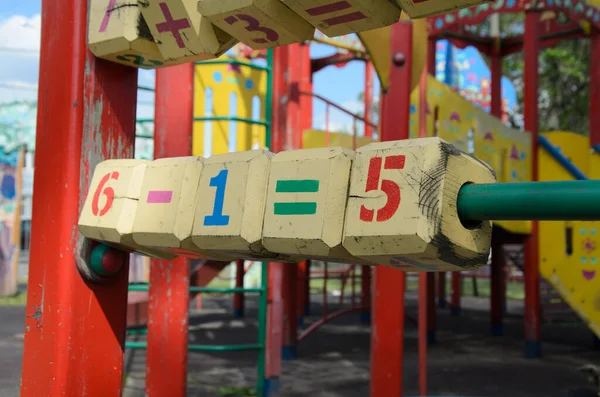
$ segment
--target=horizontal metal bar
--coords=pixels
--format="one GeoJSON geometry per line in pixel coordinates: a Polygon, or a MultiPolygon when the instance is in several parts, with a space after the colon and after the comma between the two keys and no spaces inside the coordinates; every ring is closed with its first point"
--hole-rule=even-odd
{"type": "Polygon", "coordinates": [[[136,134],[136,138],[147,139],[153,139],[154,137],[152,135],[140,134],[136,134]]]}
{"type": "MultiPolygon", "coordinates": [[[[208,345],[188,344],[188,351],[224,352],[233,351],[239,351],[260,350],[264,347],[260,344],[250,344],[228,345],[208,345]]],[[[129,341],[125,341],[125,348],[132,349],[147,349],[147,342],[129,341]]]]}
{"type": "Polygon", "coordinates": [[[154,121],[154,119],[152,118],[138,118],[140,119],[136,119],[136,123],[141,123],[139,124],[148,123],[153,123],[154,121]]]}
{"type": "Polygon", "coordinates": [[[269,72],[271,71],[271,68],[267,66],[263,66],[251,63],[243,62],[235,60],[228,60],[222,59],[224,60],[220,60],[202,61],[196,62],[196,65],[205,65],[226,64],[244,66],[252,69],[261,70],[269,72]]]}
{"type": "Polygon", "coordinates": [[[142,86],[138,86],[138,90],[154,92],[155,91],[154,88],[150,87],[142,86]]]}
{"type": "Polygon", "coordinates": [[[189,290],[190,292],[207,293],[262,293],[264,289],[258,288],[223,288],[201,287],[190,287],[189,290]]]}
{"type": "Polygon", "coordinates": [[[239,117],[231,116],[207,116],[203,117],[196,117],[192,120],[197,121],[233,121],[240,122],[257,125],[268,126],[269,123],[265,121],[239,117]]]}
{"type": "Polygon", "coordinates": [[[530,182],[516,183],[470,184],[463,186],[458,194],[457,205],[458,214],[462,222],[486,220],[567,220],[600,220],[600,180],[588,180],[586,181],[530,182]]]}

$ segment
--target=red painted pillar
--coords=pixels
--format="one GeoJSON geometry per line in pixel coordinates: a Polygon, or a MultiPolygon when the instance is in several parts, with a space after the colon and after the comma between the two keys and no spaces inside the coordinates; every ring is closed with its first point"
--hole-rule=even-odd
{"type": "MultiPolygon", "coordinates": [[[[503,336],[504,300],[505,292],[504,255],[502,241],[499,230],[495,228],[492,240],[491,289],[490,299],[491,325],[491,331],[492,335],[499,336],[503,336]]],[[[497,42],[491,57],[491,114],[500,119],[502,116],[502,90],[501,86],[502,70],[502,56],[497,42]]]]}
{"type": "MultiPolygon", "coordinates": [[[[244,318],[245,301],[245,297],[243,292],[239,292],[234,294],[233,308],[234,310],[234,318],[244,318]]],[[[236,285],[235,283],[236,288],[244,288],[244,281],[245,271],[244,267],[245,261],[240,259],[235,261],[236,269],[236,277],[235,275],[236,285]]]]}
{"type": "MultiPolygon", "coordinates": [[[[300,75],[299,77],[300,91],[305,92],[313,92],[312,75],[310,53],[310,44],[301,43],[299,48],[300,56],[300,75]]],[[[309,95],[300,95],[301,121],[301,131],[312,129],[313,115],[312,109],[313,107],[313,98],[309,95]]]]}
{"type": "Polygon", "coordinates": [[[594,28],[590,38],[591,42],[590,51],[591,49],[590,60],[590,109],[589,113],[590,121],[590,142],[591,146],[600,145],[600,62],[600,32],[594,28]]]}
{"type": "Polygon", "coordinates": [[[282,263],[275,263],[273,262],[268,264],[268,298],[265,359],[266,359],[265,371],[264,396],[280,396],[281,353],[281,347],[283,344],[283,298],[282,294],[283,280],[283,269],[288,264],[282,263]]]}
{"type": "MultiPolygon", "coordinates": [[[[538,180],[538,136],[539,132],[538,115],[538,58],[540,47],[540,12],[536,10],[526,11],[525,21],[524,52],[524,128],[532,134],[532,181],[538,180]]],[[[538,224],[533,220],[531,234],[527,239],[525,245],[525,267],[524,271],[525,283],[525,324],[526,358],[541,358],[541,351],[540,330],[541,326],[539,284],[538,224]]]]}
{"type": "MultiPolygon", "coordinates": [[[[148,339],[146,374],[146,394],[150,397],[168,396],[178,397],[186,396],[188,324],[189,290],[190,265],[188,260],[182,257],[171,260],[152,260],[150,270],[148,339]]],[[[194,63],[189,63],[156,70],[155,105],[154,158],[190,156],[192,151],[193,95],[194,63]]]]}
{"type": "Polygon", "coordinates": [[[492,283],[490,300],[491,306],[491,333],[495,336],[503,336],[504,327],[503,326],[506,275],[505,274],[505,259],[502,236],[500,233],[500,229],[496,228],[493,232],[492,238],[491,279],[492,283]]]}
{"type": "Polygon", "coordinates": [[[81,397],[120,397],[123,377],[123,351],[126,323],[128,264],[106,284],[95,285],[85,282],[77,268],[84,242],[76,226],[94,168],[101,161],[108,158],[133,158],[134,143],[137,70],[97,59],[86,49],[87,3],[77,0],[66,0],[60,2],[46,1],[42,3],[42,25],[38,101],[32,231],[20,396],[26,397],[81,397]]]}
{"type": "MultiPolygon", "coordinates": [[[[373,324],[371,338],[371,374],[370,393],[371,397],[402,396],[403,359],[404,347],[404,305],[406,282],[405,272],[390,267],[378,266],[374,270],[373,292],[372,296],[373,324]]],[[[381,141],[404,139],[408,139],[409,120],[411,67],[410,56],[412,52],[412,25],[408,22],[400,21],[392,26],[391,46],[392,62],[390,73],[390,86],[382,98],[381,141]]]]}
{"type": "Polygon", "coordinates": [[[456,316],[460,315],[461,311],[461,285],[462,287],[461,272],[451,272],[451,298],[450,307],[451,315],[456,316]]]}
{"type": "MultiPolygon", "coordinates": [[[[366,122],[372,122],[371,115],[371,109],[373,105],[373,66],[371,62],[367,60],[365,63],[365,78],[364,101],[364,118],[366,122]]],[[[367,123],[365,123],[364,130],[364,137],[372,137],[373,133],[373,127],[367,123]]],[[[364,274],[364,268],[363,271],[364,274]]]]}

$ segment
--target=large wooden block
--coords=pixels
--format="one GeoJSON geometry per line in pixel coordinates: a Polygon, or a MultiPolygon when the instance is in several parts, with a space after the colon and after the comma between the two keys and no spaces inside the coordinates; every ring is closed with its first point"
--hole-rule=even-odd
{"type": "Polygon", "coordinates": [[[202,249],[208,249],[246,259],[273,259],[280,256],[265,249],[262,243],[262,229],[270,162],[273,154],[265,150],[249,151],[216,155],[206,160],[200,181],[199,188],[202,198],[196,208],[192,239],[195,245],[202,249]]]}
{"type": "Polygon", "coordinates": [[[476,269],[487,263],[491,239],[491,221],[463,225],[457,214],[456,203],[459,190],[464,185],[470,183],[490,183],[495,181],[495,174],[486,164],[469,155],[462,152],[439,137],[390,142],[373,143],[357,150],[353,166],[344,230],[343,245],[351,254],[372,262],[390,265],[409,271],[455,271],[476,269]]]}
{"type": "Polygon", "coordinates": [[[141,185],[140,198],[133,228],[133,240],[140,245],[192,258],[205,258],[226,259],[219,255],[199,250],[193,243],[191,237],[196,207],[202,196],[199,190],[199,183],[204,161],[203,157],[177,157],[154,160],[148,165],[141,185]]]}
{"type": "Polygon", "coordinates": [[[314,34],[314,28],[307,22],[288,8],[279,0],[199,0],[198,9],[203,16],[241,42],[254,49],[262,49],[311,40],[314,34]]]}
{"type": "Polygon", "coordinates": [[[169,60],[176,60],[188,62],[213,59],[221,55],[238,42],[228,34],[212,24],[197,11],[197,0],[138,0],[144,17],[164,59],[169,60]]]}
{"type": "Polygon", "coordinates": [[[80,233],[85,237],[119,247],[124,250],[138,252],[146,255],[168,259],[174,258],[174,255],[143,247],[136,243],[133,239],[133,226],[141,191],[142,180],[148,164],[148,161],[127,159],[129,160],[107,160],[98,164],[94,171],[87,196],[79,219],[78,226],[80,233]]]}
{"type": "Polygon", "coordinates": [[[404,12],[411,18],[420,18],[432,16],[448,12],[455,11],[462,8],[466,8],[488,2],[491,0],[391,0],[397,2],[404,12]]]}
{"type": "Polygon", "coordinates": [[[387,0],[287,0],[282,0],[286,5],[320,31],[331,37],[375,29],[391,25],[400,19],[401,8],[392,1],[387,0]]]}
{"type": "Polygon", "coordinates": [[[342,245],[344,216],[352,162],[355,152],[342,148],[318,148],[316,149],[297,150],[277,153],[272,159],[263,229],[263,244],[270,251],[301,257],[352,263],[362,262],[357,258],[353,258],[342,245]]]}
{"type": "Polygon", "coordinates": [[[129,66],[147,69],[154,69],[170,64],[164,61],[143,17],[136,1],[128,0],[91,0],[90,5],[88,29],[88,44],[91,51],[95,56],[129,66]]]}

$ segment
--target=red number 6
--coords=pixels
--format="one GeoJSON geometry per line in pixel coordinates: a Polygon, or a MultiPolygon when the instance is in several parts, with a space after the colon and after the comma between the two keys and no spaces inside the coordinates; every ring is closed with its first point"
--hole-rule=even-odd
{"type": "Polygon", "coordinates": [[[92,212],[94,216],[104,216],[110,209],[112,205],[114,198],[115,193],[113,188],[109,186],[110,187],[103,188],[110,179],[118,180],[120,174],[116,171],[111,173],[107,173],[101,180],[94,194],[92,202],[92,212]],[[102,208],[103,209],[99,209],[99,201],[102,193],[106,198],[106,202],[102,208]]]}
{"type": "Polygon", "coordinates": [[[249,15],[243,14],[237,14],[234,16],[230,16],[224,19],[229,25],[233,24],[239,20],[243,21],[247,23],[245,30],[249,32],[260,32],[264,33],[266,38],[258,38],[251,40],[254,42],[260,44],[265,44],[269,42],[274,42],[278,40],[279,36],[277,32],[269,28],[263,27],[260,25],[260,21],[249,15]]]}
{"type": "MultiPolygon", "coordinates": [[[[379,185],[381,174],[382,157],[375,157],[370,160],[365,191],[367,192],[379,189],[385,193],[387,197],[386,205],[377,211],[376,222],[383,222],[391,219],[399,207],[401,199],[401,194],[399,185],[395,181],[385,179],[381,181],[381,189],[379,185]]],[[[405,164],[405,155],[387,156],[384,165],[384,169],[403,169],[405,164]]],[[[360,214],[360,219],[365,222],[373,222],[375,211],[368,209],[363,205],[361,205],[360,214]]]]}

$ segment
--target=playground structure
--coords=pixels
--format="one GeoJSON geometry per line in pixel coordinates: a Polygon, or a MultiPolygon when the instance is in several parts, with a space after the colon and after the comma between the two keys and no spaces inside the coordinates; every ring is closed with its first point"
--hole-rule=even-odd
{"type": "MultiPolygon", "coordinates": [[[[80,169],[86,181],[90,179],[96,165],[104,158],[132,158],[132,152],[136,78],[135,70],[96,59],[85,51],[82,37],[72,33],[86,31],[85,6],[73,3],[59,14],[58,6],[45,3],[44,29],[58,34],[62,42],[73,42],[73,56],[79,63],[69,63],[55,56],[52,41],[44,38],[40,92],[53,87],[57,95],[52,102],[40,99],[40,117],[46,117],[44,127],[63,131],[61,136],[38,135],[36,170],[36,191],[53,191],[55,185],[66,186],[63,201],[43,205],[39,199],[34,205],[34,216],[39,225],[33,236],[30,283],[42,287],[29,289],[28,307],[36,307],[35,312],[28,313],[22,393],[26,395],[69,392],[73,395],[119,393],[121,382],[127,287],[127,272],[118,271],[119,257],[108,250],[108,272],[95,274],[84,266],[92,246],[78,235],[74,245],[70,233],[42,233],[44,226],[71,231],[80,214],[89,183],[80,184],[80,169]],[[62,352],[47,347],[50,342],[62,343],[68,338],[73,360],[67,360],[62,352]],[[57,87],[50,81],[58,78],[78,89],[71,91],[57,87]],[[75,269],[75,263],[85,275],[105,283],[85,283],[75,269]],[[49,259],[62,271],[45,273],[44,264],[49,259]],[[99,377],[89,376],[99,368],[110,368],[109,374],[99,377]],[[75,26],[63,25],[57,15],[76,21],[75,26]],[[82,83],[84,64],[90,72],[82,83]],[[65,174],[51,174],[53,169],[65,169],[65,174]],[[60,308],[53,307],[49,302],[60,302],[60,308]],[[77,254],[62,255],[75,249],[77,254]]],[[[149,278],[149,318],[156,318],[168,307],[167,319],[148,323],[148,395],[184,395],[189,274],[188,260],[180,258],[163,261],[153,260],[149,278]],[[169,351],[160,348],[161,340],[171,340],[169,351]]],[[[391,311],[385,305],[391,301],[403,307],[405,275],[393,268],[377,267],[373,286],[379,291],[373,302],[375,329],[372,370],[372,395],[402,394],[402,341],[392,335],[403,330],[404,310],[391,311]]],[[[192,64],[157,71],[155,133],[155,158],[185,156],[206,150],[194,131],[194,148],[189,144],[194,122],[210,120],[192,120],[192,64]]],[[[264,132],[264,139],[274,153],[302,147],[305,118],[298,116],[302,107],[298,87],[302,82],[301,59],[308,49],[305,43],[274,49],[273,76],[273,115],[264,105],[265,119],[277,133],[264,132]],[[288,70],[288,75],[278,74],[277,70],[288,70]]],[[[259,392],[274,392],[279,369],[280,347],[289,348],[296,344],[297,304],[295,293],[299,271],[291,264],[276,262],[269,264],[269,290],[257,291],[271,300],[266,316],[271,323],[263,345],[267,367],[268,388],[259,392]]],[[[396,53],[412,54],[412,40],[391,40],[387,53],[389,77],[381,79],[387,91],[383,101],[381,141],[408,139],[411,90],[416,86],[411,55],[401,62],[396,53]]],[[[531,167],[531,181],[541,179],[543,164],[555,161],[538,154],[537,134],[533,127],[528,151],[526,140],[481,115],[473,118],[478,122],[471,134],[477,155],[478,142],[485,142],[487,131],[514,137],[525,168],[517,168],[517,178],[527,180],[527,167],[531,167]]],[[[422,121],[414,134],[422,137],[437,130],[439,137],[453,132],[469,153],[469,132],[435,125],[435,119],[460,123],[449,109],[441,106],[429,116],[422,95],[415,112],[422,121]],[[427,116],[434,128],[426,129],[427,116]],[[441,117],[449,111],[447,120],[441,117]]],[[[506,229],[517,228],[523,235],[532,230],[528,242],[537,238],[536,222],[526,223],[525,219],[549,219],[529,209],[506,214],[506,229]]],[[[421,275],[422,313],[431,313],[433,272],[421,275]]],[[[526,262],[525,275],[529,299],[534,299],[532,310],[536,310],[537,271],[535,262],[526,262]]],[[[361,147],[359,139],[343,140],[341,136],[319,131],[325,145],[335,142],[340,146],[361,147]]],[[[392,38],[410,37],[413,25],[401,21],[390,28],[392,38]]],[[[527,339],[536,356],[539,340],[535,323],[527,323],[527,339]]],[[[253,123],[243,145],[262,141],[260,123],[253,123]]],[[[568,222],[567,229],[576,230],[578,219],[590,219],[579,213],[571,215],[559,215],[568,222]]],[[[576,283],[572,272],[555,279],[557,286],[569,279],[576,283]]],[[[502,155],[497,158],[501,165],[490,164],[493,168],[510,169],[502,155]]],[[[536,124],[535,115],[526,111],[526,127],[536,124]]],[[[427,326],[427,315],[420,315],[419,328],[423,332],[427,326]]],[[[493,260],[492,279],[498,280],[497,262],[493,260]]],[[[492,89],[492,103],[498,105],[497,90],[492,89]]],[[[526,97],[530,105],[537,96],[529,92],[526,97]]],[[[573,257],[577,257],[576,247],[578,239],[573,238],[573,257]]],[[[495,303],[501,290],[496,286],[493,297],[495,303]]],[[[538,37],[525,35],[526,45],[538,37]]],[[[560,145],[560,135],[548,137],[560,145]]],[[[212,126],[230,119],[213,119],[212,126]]],[[[551,192],[560,192],[561,185],[553,185],[551,192]]],[[[584,307],[580,312],[595,323],[584,307]]],[[[473,220],[502,219],[472,216],[473,220]]],[[[489,162],[495,161],[493,153],[488,150],[489,162]]],[[[309,136],[305,149],[313,142],[309,136]]],[[[487,148],[502,149],[499,144],[487,148]]],[[[563,184],[563,190],[575,185],[563,184]]],[[[576,163],[583,170],[594,171],[576,163]]]]}

